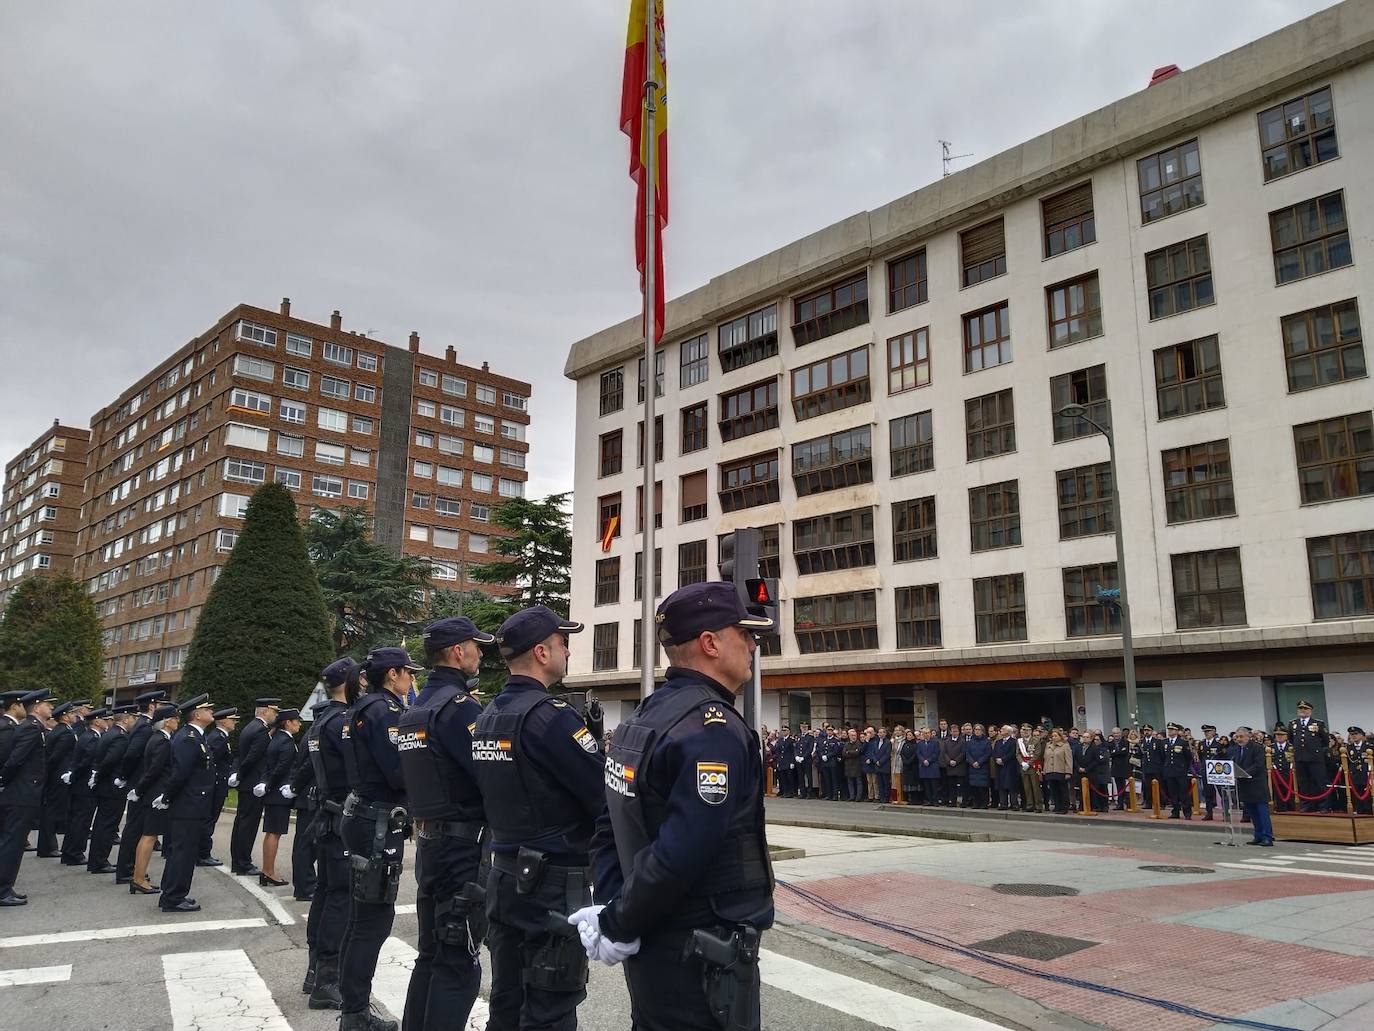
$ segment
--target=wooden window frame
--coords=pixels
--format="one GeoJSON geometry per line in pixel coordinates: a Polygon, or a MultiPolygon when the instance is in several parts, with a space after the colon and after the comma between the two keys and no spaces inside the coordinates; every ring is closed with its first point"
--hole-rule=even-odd
{"type": "Polygon", "coordinates": [[[1007,573],[973,579],[972,584],[974,606],[976,643],[980,645],[1027,641],[1027,618],[1024,573],[1007,573]]]}
{"type": "Polygon", "coordinates": [[[1281,286],[1353,265],[1349,223],[1343,190],[1339,189],[1270,212],[1269,219],[1276,285],[1281,286]],[[1285,238],[1281,242],[1282,220],[1286,215],[1291,221],[1291,239],[1285,238]],[[1340,222],[1336,228],[1331,228],[1330,213],[1333,206],[1339,206],[1340,222]],[[1315,218],[1321,227],[1313,233],[1304,227],[1305,218],[1315,218]],[[1295,274],[1285,275],[1285,270],[1291,267],[1296,269],[1295,274]]]}
{"type": "Polygon", "coordinates": [[[718,395],[718,428],[722,441],[729,441],[777,428],[779,421],[778,399],[780,391],[777,376],[773,376],[718,395]],[[760,400],[755,393],[763,390],[762,406],[756,406],[760,400]],[[742,402],[748,401],[749,409],[744,412],[742,402]]]}
{"type": "Polygon", "coordinates": [[[1063,592],[1066,637],[1070,639],[1119,635],[1121,631],[1120,609],[1118,605],[1103,602],[1097,597],[1096,588],[1113,589],[1120,587],[1116,561],[1110,561],[1066,568],[1062,570],[1063,592]]]}
{"type": "Polygon", "coordinates": [[[1095,242],[1095,215],[1092,183],[1089,179],[1040,200],[1043,258],[1048,259],[1095,242]],[[1085,193],[1087,200],[1086,209],[1081,202],[1085,193]]]}
{"type": "Polygon", "coordinates": [[[968,489],[971,552],[983,552],[1020,546],[1022,542],[1019,503],[1019,480],[1011,479],[997,483],[975,486],[968,489]]]}
{"type": "MultiPolygon", "coordinates": [[[[666,349],[660,348],[655,351],[654,361],[655,369],[655,399],[663,398],[666,385],[666,349]]],[[[638,360],[637,371],[638,378],[637,387],[637,402],[643,404],[645,400],[645,359],[641,356],[638,360]]]]}
{"type": "Polygon", "coordinates": [[[721,324],[717,331],[717,352],[722,372],[726,373],[766,359],[778,354],[777,305],[771,304],[721,324]]]}
{"type": "Polygon", "coordinates": [[[1153,353],[1158,420],[1163,421],[1226,407],[1225,393],[1218,336],[1214,334],[1157,349],[1153,353]],[[1176,395],[1178,399],[1178,410],[1168,411],[1169,399],[1176,395]]]}
{"type": "Polygon", "coordinates": [[[1111,429],[1111,411],[1104,363],[1052,377],[1050,381],[1050,402],[1053,442],[1058,443],[1090,436],[1098,432],[1087,420],[1091,419],[1104,428],[1111,429]],[[1087,410],[1086,417],[1065,417],[1058,414],[1061,409],[1070,404],[1082,404],[1087,410]]]}
{"type": "Polygon", "coordinates": [[[1164,450],[1161,456],[1166,523],[1170,525],[1236,515],[1233,476],[1228,438],[1164,450]]]}
{"type": "Polygon", "coordinates": [[[624,368],[603,371],[600,378],[599,393],[600,402],[599,415],[604,416],[622,410],[624,405],[624,368]]]}
{"type": "Polygon", "coordinates": [[[966,462],[979,461],[1016,451],[1015,418],[1013,388],[1005,389],[965,400],[966,462]]]}
{"type": "Polygon", "coordinates": [[[939,591],[939,583],[898,587],[894,591],[896,634],[896,646],[898,650],[912,650],[942,647],[942,633],[939,591]]]}
{"type": "Polygon", "coordinates": [[[1327,85],[1263,110],[1256,115],[1264,183],[1268,183],[1340,156],[1333,96],[1331,86],[1327,85]],[[1315,125],[1314,107],[1324,98],[1328,119],[1315,125]],[[1300,106],[1303,123],[1300,131],[1294,131],[1292,121],[1294,104],[1300,106]],[[1270,162],[1281,152],[1285,165],[1280,169],[1270,162]],[[1331,147],[1329,152],[1323,153],[1325,143],[1329,139],[1331,147]],[[1281,132],[1282,139],[1274,134],[1275,128],[1281,132]],[[1301,162],[1294,159],[1302,156],[1301,162]]]}
{"type": "Polygon", "coordinates": [[[1142,225],[1150,224],[1190,209],[1201,206],[1205,203],[1200,152],[1198,137],[1188,140],[1142,158],[1136,162],[1138,187],[1142,225]],[[1179,163],[1178,174],[1170,174],[1165,164],[1172,155],[1179,163]],[[1186,157],[1190,152],[1196,160],[1196,171],[1188,171],[1186,157]],[[1150,204],[1151,200],[1159,201],[1157,210],[1150,204]],[[1155,177],[1147,183],[1147,173],[1155,177]]]}
{"type": "MultiPolygon", "coordinates": [[[[635,553],[634,578],[634,602],[642,601],[643,583],[643,551],[641,550],[635,553]]],[[[655,574],[654,595],[655,599],[663,598],[662,581],[662,547],[655,547],[655,574]]]]}
{"type": "Polygon", "coordinates": [[[594,579],[595,586],[594,595],[594,606],[618,604],[620,599],[620,556],[613,556],[596,560],[594,579]]]}
{"type": "Polygon", "coordinates": [[[799,576],[876,565],[875,526],[875,511],[871,506],[793,519],[793,555],[799,576]]]}
{"type": "Polygon", "coordinates": [[[710,351],[708,335],[704,333],[681,342],[679,346],[680,358],[680,388],[687,388],[708,381],[710,365],[710,351]]]}
{"type": "Polygon", "coordinates": [[[779,453],[776,449],[720,464],[718,470],[718,498],[722,512],[726,513],[777,502],[780,496],[779,453]],[[748,479],[742,479],[734,486],[728,486],[731,477],[747,471],[748,479]],[[759,470],[767,465],[772,476],[758,477],[759,470]]]}
{"type": "Polygon", "coordinates": [[[866,424],[803,441],[792,446],[792,474],[797,495],[801,497],[865,483],[871,483],[873,479],[871,426],[866,424]],[[809,454],[809,450],[816,452],[814,461],[809,454]]]}
{"type": "Polygon", "coordinates": [[[793,299],[793,319],[791,328],[795,347],[799,347],[869,322],[869,313],[867,267],[858,272],[793,299]]]}
{"type": "Polygon", "coordinates": [[[609,671],[618,669],[618,643],[619,623],[605,623],[593,625],[593,652],[592,663],[594,671],[609,671]]]}
{"type": "Polygon", "coordinates": [[[709,402],[704,400],[698,404],[685,407],[680,410],[681,421],[680,454],[684,455],[706,448],[709,444],[709,402]]]}
{"type": "Polygon", "coordinates": [[[1048,286],[1045,290],[1049,348],[1052,350],[1102,336],[1104,332],[1099,277],[1097,269],[1086,274],[1048,286]],[[1081,291],[1081,306],[1075,309],[1074,289],[1081,291]]]}
{"type": "Polygon", "coordinates": [[[1357,299],[1351,298],[1284,316],[1280,321],[1289,393],[1296,393],[1328,385],[1367,377],[1368,373],[1357,299]],[[1295,377],[1295,370],[1304,365],[1310,367],[1310,381],[1302,381],[1295,377]],[[1295,329],[1302,328],[1303,349],[1297,350],[1295,329]],[[1329,331],[1322,328],[1323,319],[1329,324],[1329,331]]]}
{"type": "Polygon", "coordinates": [[[1374,418],[1368,410],[1295,425],[1293,429],[1301,505],[1309,505],[1374,495],[1374,418]]]}
{"type": "Polygon", "coordinates": [[[929,327],[920,327],[912,331],[889,338],[887,344],[888,396],[931,385],[933,373],[929,341],[929,327]]]}
{"type": "Polygon", "coordinates": [[[893,544],[893,562],[911,562],[938,558],[938,530],[936,518],[937,506],[936,497],[931,496],[894,501],[891,505],[893,544]]]}
{"type": "Polygon", "coordinates": [[[601,496],[598,500],[598,524],[599,530],[598,539],[605,539],[607,528],[612,517],[619,517],[612,539],[619,538],[624,528],[624,522],[622,504],[622,496],[620,492],[601,496]]]}
{"type": "Polygon", "coordinates": [[[800,597],[793,602],[793,628],[800,654],[814,654],[838,651],[877,650],[878,644],[876,590],[862,590],[835,594],[800,597]]]}
{"type": "Polygon", "coordinates": [[[792,403],[795,419],[801,421],[859,405],[871,401],[871,383],[870,376],[871,356],[867,344],[806,365],[792,369],[789,376],[792,392],[792,403]],[[835,382],[836,362],[842,362],[845,379],[835,382]],[[827,383],[818,389],[814,389],[818,371],[823,372],[827,383]],[[806,376],[806,390],[798,394],[799,380],[806,376]],[[856,365],[862,365],[862,374],[855,375],[856,365]],[[855,360],[861,354],[862,361],[855,360]]]}
{"type": "Polygon", "coordinates": [[[929,471],[934,468],[933,433],[933,412],[929,409],[889,420],[889,439],[890,479],[929,471]],[[914,443],[904,442],[909,428],[916,438],[914,443]],[[899,431],[903,439],[900,443],[897,438],[899,431]]]}
{"type": "Polygon", "coordinates": [[[708,579],[707,540],[681,542],[678,546],[678,588],[695,583],[704,582],[708,579]]]}
{"type": "Polygon", "coordinates": [[[1314,620],[1346,619],[1374,616],[1374,529],[1306,539],[1314,620]]]}
{"type": "Polygon", "coordinates": [[[963,336],[964,371],[967,375],[1012,362],[1012,341],[1009,308],[1009,300],[1004,300],[977,311],[966,313],[961,317],[963,336]],[[984,320],[989,316],[993,317],[996,336],[985,340],[982,335],[984,320]],[[987,360],[989,349],[994,350],[997,360],[989,364],[987,360]],[[975,326],[977,330],[978,340],[974,342],[975,326]],[[974,354],[978,355],[976,367],[974,363],[974,354]]]}
{"type": "Polygon", "coordinates": [[[1207,234],[1203,234],[1148,252],[1145,256],[1149,320],[1154,321],[1215,304],[1215,297],[1210,256],[1210,242],[1207,234]]]}
{"type": "Polygon", "coordinates": [[[1056,471],[1056,494],[1060,541],[1114,533],[1115,529],[1112,502],[1114,484],[1110,462],[1102,462],[1056,471]]]}
{"type": "MultiPolygon", "coordinates": [[[[663,414],[655,415],[655,463],[662,463],[664,456],[664,421],[663,414]]],[[[637,424],[637,468],[642,468],[644,464],[644,421],[640,420],[637,424]]]]}
{"type": "Polygon", "coordinates": [[[708,498],[709,484],[706,470],[699,470],[693,473],[685,474],[679,477],[680,525],[706,519],[708,515],[708,498]],[[685,481],[690,477],[699,475],[706,486],[702,494],[703,499],[700,504],[689,507],[686,503],[685,481]]]}
{"type": "Polygon", "coordinates": [[[1243,626],[1247,624],[1242,566],[1238,547],[1171,555],[1171,575],[1175,606],[1176,626],[1178,630],[1210,629],[1216,627],[1243,626]],[[1233,561],[1236,587],[1222,587],[1221,563],[1233,561]],[[1198,588],[1187,593],[1180,589],[1180,571],[1187,575],[1198,588]],[[1202,611],[1205,604],[1208,608],[1210,617],[1202,611]],[[1203,584],[1215,584],[1210,590],[1203,584]],[[1192,613],[1185,614],[1185,607],[1190,608],[1192,613]]]}
{"type": "Polygon", "coordinates": [[[959,242],[961,277],[961,289],[1005,275],[1007,270],[1005,224],[1004,217],[1000,215],[959,232],[959,242]],[[988,242],[978,241],[983,247],[971,257],[968,252],[975,233],[989,237],[988,242]],[[991,238],[994,232],[1000,239],[994,242],[991,238]]]}
{"type": "Polygon", "coordinates": [[[599,468],[598,479],[618,474],[623,471],[623,430],[619,429],[601,434],[599,438],[599,468]]]}
{"type": "Polygon", "coordinates": [[[886,263],[888,290],[888,315],[928,302],[928,273],[926,249],[922,247],[915,251],[890,260],[886,263]]]}

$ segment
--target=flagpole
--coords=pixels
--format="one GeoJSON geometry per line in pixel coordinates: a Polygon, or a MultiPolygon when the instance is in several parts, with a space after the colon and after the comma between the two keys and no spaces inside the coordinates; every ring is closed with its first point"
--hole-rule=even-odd
{"type": "Polygon", "coordinates": [[[645,75],[644,89],[646,158],[644,171],[645,211],[644,335],[645,339],[644,463],[642,512],[644,528],[641,565],[642,595],[640,655],[641,659],[641,699],[646,698],[654,691],[654,671],[657,653],[657,628],[655,622],[655,481],[655,420],[656,368],[655,355],[657,340],[655,289],[657,153],[655,91],[659,85],[653,79],[657,42],[654,18],[655,0],[646,0],[645,75]]]}

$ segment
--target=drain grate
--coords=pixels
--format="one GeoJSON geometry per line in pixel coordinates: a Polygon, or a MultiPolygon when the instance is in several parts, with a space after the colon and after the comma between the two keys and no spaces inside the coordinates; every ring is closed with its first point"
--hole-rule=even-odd
{"type": "Polygon", "coordinates": [[[1001,894],[1032,897],[1052,897],[1075,896],[1079,894],[1079,890],[1075,888],[1061,885],[1041,883],[1003,883],[991,885],[992,890],[1001,894]]]}
{"type": "Polygon", "coordinates": [[[1032,960],[1047,961],[1058,959],[1098,944],[1097,942],[1054,935],[1027,929],[1020,929],[991,939],[974,943],[971,947],[985,951],[1009,955],[1032,960]]]}
{"type": "Polygon", "coordinates": [[[1143,871],[1162,873],[1185,874],[1209,874],[1215,872],[1213,868],[1197,866],[1179,865],[1169,865],[1151,864],[1139,866],[1139,869],[1143,871]]]}

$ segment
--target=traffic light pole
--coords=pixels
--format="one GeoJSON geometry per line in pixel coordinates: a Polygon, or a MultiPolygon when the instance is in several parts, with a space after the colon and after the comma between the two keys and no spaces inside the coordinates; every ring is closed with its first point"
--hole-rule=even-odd
{"type": "Polygon", "coordinates": [[[762,743],[761,726],[761,650],[756,649],[753,656],[751,677],[744,702],[744,719],[759,737],[762,743]]]}

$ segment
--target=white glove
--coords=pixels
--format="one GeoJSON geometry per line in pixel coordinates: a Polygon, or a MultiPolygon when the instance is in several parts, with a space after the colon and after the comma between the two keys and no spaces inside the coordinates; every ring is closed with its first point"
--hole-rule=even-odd
{"type": "Polygon", "coordinates": [[[64,784],[71,785],[72,771],[70,770],[66,770],[60,775],[60,779],[64,784]]]}
{"type": "Polygon", "coordinates": [[[577,910],[566,918],[569,923],[577,927],[580,938],[589,960],[596,958],[598,946],[601,939],[599,920],[599,915],[604,906],[600,905],[593,905],[577,910]]]}
{"type": "Polygon", "coordinates": [[[164,799],[163,795],[159,795],[154,798],[150,804],[154,809],[165,810],[169,808],[168,804],[164,799]]]}
{"type": "Polygon", "coordinates": [[[132,803],[138,802],[139,798],[136,790],[132,789],[127,793],[127,800],[132,803]]]}
{"type": "Polygon", "coordinates": [[[121,789],[125,787],[128,782],[122,778],[117,778],[113,779],[113,784],[117,789],[121,789]]]}
{"type": "Polygon", "coordinates": [[[236,788],[239,783],[238,773],[231,773],[227,780],[227,785],[232,788],[236,788]]]}
{"type": "Polygon", "coordinates": [[[627,943],[616,942],[601,935],[595,951],[595,958],[605,965],[610,966],[616,965],[639,952],[641,943],[639,938],[627,943]]]}
{"type": "Polygon", "coordinates": [[[282,784],[279,789],[279,793],[288,800],[292,800],[296,797],[296,793],[289,784],[282,784]]]}
{"type": "Polygon", "coordinates": [[[260,798],[264,796],[266,792],[266,783],[258,783],[252,790],[254,795],[260,798]]]}
{"type": "Polygon", "coordinates": [[[92,772],[88,780],[88,789],[94,790],[96,784],[97,776],[96,772],[92,772]]]}

